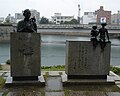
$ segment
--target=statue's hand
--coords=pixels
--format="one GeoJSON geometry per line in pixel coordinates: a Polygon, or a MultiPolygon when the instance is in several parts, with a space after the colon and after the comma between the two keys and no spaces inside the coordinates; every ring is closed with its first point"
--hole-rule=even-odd
{"type": "Polygon", "coordinates": [[[31,26],[29,22],[28,24],[27,22],[26,27],[30,27],[31,26]]]}
{"type": "Polygon", "coordinates": [[[26,24],[26,28],[29,30],[33,29],[31,28],[31,24],[27,23],[29,24],[26,24]]]}
{"type": "Polygon", "coordinates": [[[110,43],[112,42],[108,40],[108,43],[110,43]]]}

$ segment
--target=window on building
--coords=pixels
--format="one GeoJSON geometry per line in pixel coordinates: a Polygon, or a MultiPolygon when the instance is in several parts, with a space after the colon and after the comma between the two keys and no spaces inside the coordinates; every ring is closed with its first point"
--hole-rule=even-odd
{"type": "Polygon", "coordinates": [[[64,18],[67,19],[67,17],[64,18]]]}
{"type": "Polygon", "coordinates": [[[64,21],[61,21],[61,25],[63,22],[64,21]]]}

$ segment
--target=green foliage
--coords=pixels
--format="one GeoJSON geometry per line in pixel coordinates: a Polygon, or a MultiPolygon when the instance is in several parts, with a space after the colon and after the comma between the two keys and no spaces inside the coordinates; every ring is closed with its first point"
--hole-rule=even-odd
{"type": "Polygon", "coordinates": [[[0,70],[2,70],[2,65],[0,65],[0,70]]]}
{"type": "Polygon", "coordinates": [[[62,24],[79,24],[78,20],[77,19],[73,19],[70,21],[66,21],[62,24]]]}
{"type": "Polygon", "coordinates": [[[49,24],[49,20],[45,17],[42,17],[40,21],[40,24],[49,24]]]}
{"type": "Polygon", "coordinates": [[[119,67],[111,66],[110,65],[110,70],[119,75],[120,75],[120,68],[119,67]]]}
{"type": "Polygon", "coordinates": [[[9,64],[10,66],[10,60],[8,60],[7,59],[6,64],[9,64]]]}
{"type": "Polygon", "coordinates": [[[42,66],[41,69],[45,71],[64,71],[65,69],[65,65],[58,65],[56,66],[42,66]]]}
{"type": "Polygon", "coordinates": [[[0,89],[5,85],[5,81],[6,81],[4,78],[0,76],[0,89]]]}

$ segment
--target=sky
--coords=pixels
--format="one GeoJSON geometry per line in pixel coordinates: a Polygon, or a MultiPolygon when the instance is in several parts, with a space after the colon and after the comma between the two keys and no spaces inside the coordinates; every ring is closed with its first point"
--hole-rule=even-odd
{"type": "Polygon", "coordinates": [[[94,12],[94,11],[99,9],[101,5],[102,6],[104,7],[104,10],[112,11],[112,14],[117,13],[118,10],[120,10],[120,0],[0,0],[0,17],[5,17],[9,14],[12,14],[10,15],[15,16],[15,13],[21,13],[23,10],[28,9],[36,9],[39,13],[40,11],[40,17],[45,16],[43,17],[51,18],[51,16],[54,16],[54,13],[62,13],[62,15],[67,16],[74,16],[76,19],[78,15],[78,4],[80,4],[81,11],[80,12],[80,16],[83,16],[84,12],[94,12]]]}

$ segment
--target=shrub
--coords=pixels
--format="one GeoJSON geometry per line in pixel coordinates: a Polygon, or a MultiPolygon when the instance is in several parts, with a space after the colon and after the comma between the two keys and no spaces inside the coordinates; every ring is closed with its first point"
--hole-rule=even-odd
{"type": "Polygon", "coordinates": [[[57,70],[61,71],[65,70],[65,65],[55,65],[53,66],[42,66],[41,69],[51,71],[49,70],[54,71],[59,71],[57,70]]]}
{"type": "Polygon", "coordinates": [[[110,70],[119,75],[120,75],[120,68],[119,67],[111,66],[110,65],[110,70]]]}
{"type": "Polygon", "coordinates": [[[7,59],[6,64],[9,64],[10,66],[10,60],[8,60],[7,59]]]}

